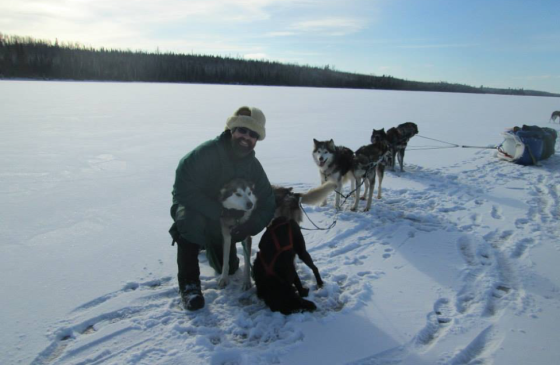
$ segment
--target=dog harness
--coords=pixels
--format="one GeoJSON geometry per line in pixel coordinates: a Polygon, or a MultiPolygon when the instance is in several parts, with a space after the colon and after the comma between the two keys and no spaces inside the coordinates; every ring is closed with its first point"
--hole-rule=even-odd
{"type": "Polygon", "coordinates": [[[274,272],[274,266],[281,253],[293,249],[293,238],[292,229],[291,225],[289,221],[285,221],[277,224],[269,229],[271,237],[274,243],[276,250],[272,259],[268,264],[261,253],[262,252],[257,253],[258,258],[259,257],[267,275],[270,276],[280,277],[274,272]],[[281,245],[276,233],[276,229],[287,224],[288,226],[288,230],[289,244],[285,246],[281,245]]]}

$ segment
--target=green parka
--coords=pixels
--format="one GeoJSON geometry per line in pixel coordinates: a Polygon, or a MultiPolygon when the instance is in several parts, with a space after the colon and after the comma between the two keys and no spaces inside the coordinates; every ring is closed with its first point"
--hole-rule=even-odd
{"type": "Polygon", "coordinates": [[[242,158],[237,158],[232,151],[230,131],[225,131],[215,139],[205,142],[182,158],[177,168],[175,182],[173,188],[173,204],[171,208],[171,214],[175,222],[178,233],[186,240],[207,249],[209,245],[221,245],[222,239],[219,219],[222,211],[222,206],[218,199],[220,189],[228,182],[236,178],[242,178],[255,184],[255,194],[257,198],[257,204],[249,221],[251,235],[256,235],[268,225],[273,218],[275,207],[275,201],[274,194],[269,181],[260,163],[255,156],[254,151],[242,158]]]}

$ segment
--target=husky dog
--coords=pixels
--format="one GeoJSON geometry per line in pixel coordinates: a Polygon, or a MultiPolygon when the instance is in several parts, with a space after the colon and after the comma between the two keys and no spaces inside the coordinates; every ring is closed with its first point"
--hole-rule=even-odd
{"type": "Polygon", "coordinates": [[[550,122],[555,122],[555,120],[558,120],[559,124],[560,122],[560,111],[554,111],[551,115],[550,122]]]}
{"type": "MultiPolygon", "coordinates": [[[[218,285],[223,288],[228,284],[229,280],[228,274],[229,270],[229,264],[230,248],[232,244],[231,237],[231,230],[235,227],[247,221],[256,205],[257,199],[253,193],[254,185],[243,179],[237,178],[224,185],[220,192],[220,200],[225,212],[229,212],[236,211],[242,215],[223,214],[220,220],[223,240],[223,261],[221,277],[219,278],[218,285]]],[[[251,287],[250,270],[250,256],[252,243],[252,239],[249,235],[243,243],[245,247],[244,252],[244,256],[243,289],[247,290],[251,287]]]]}
{"type": "Polygon", "coordinates": [[[381,187],[385,169],[386,157],[388,150],[388,145],[386,141],[381,141],[369,145],[363,146],[355,152],[354,163],[352,171],[357,184],[355,195],[354,205],[352,209],[354,211],[358,210],[359,196],[362,181],[365,185],[365,190],[364,197],[367,192],[368,196],[365,211],[369,211],[371,207],[373,193],[376,176],[378,177],[378,193],[377,198],[381,200],[381,187]]]}
{"type": "Polygon", "coordinates": [[[379,143],[377,142],[387,141],[387,135],[384,129],[385,128],[383,128],[379,130],[373,129],[372,134],[370,139],[371,143],[372,144],[379,143]]]}
{"type": "Polygon", "coordinates": [[[303,194],[292,192],[292,188],[273,186],[276,200],[276,206],[275,217],[264,233],[259,244],[259,251],[253,265],[253,272],[258,295],[272,311],[278,311],[284,314],[288,314],[299,311],[311,311],[316,309],[316,305],[312,302],[304,299],[309,293],[309,289],[303,286],[296,270],[295,261],[296,254],[313,272],[319,288],[324,284],[318,270],[306,249],[305,241],[301,232],[300,224],[302,220],[302,211],[299,203],[312,204],[320,204],[335,188],[335,183],[327,182],[322,185],[303,194]]]}
{"type": "Polygon", "coordinates": [[[395,158],[397,158],[400,165],[401,172],[404,172],[403,166],[404,162],[404,156],[408,141],[415,135],[418,134],[418,129],[416,124],[411,122],[406,122],[395,127],[391,128],[386,132],[387,140],[389,144],[390,152],[389,164],[394,172],[396,162],[395,158]]]}
{"type": "MultiPolygon", "coordinates": [[[[325,141],[319,141],[313,138],[314,146],[312,155],[319,169],[320,174],[321,184],[330,181],[336,184],[335,189],[336,193],[335,208],[340,209],[340,194],[345,183],[350,179],[352,186],[352,190],[354,190],[354,180],[351,172],[354,153],[348,148],[341,146],[336,146],[333,140],[325,141]]],[[[326,200],[321,205],[326,205],[326,200]]]]}

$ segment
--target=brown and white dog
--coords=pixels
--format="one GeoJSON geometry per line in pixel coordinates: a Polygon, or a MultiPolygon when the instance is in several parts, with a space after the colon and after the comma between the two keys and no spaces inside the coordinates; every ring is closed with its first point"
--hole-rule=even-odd
{"type": "Polygon", "coordinates": [[[377,198],[381,199],[382,192],[381,188],[385,170],[386,158],[388,151],[388,145],[386,141],[379,141],[359,148],[355,153],[354,162],[352,171],[356,182],[355,200],[352,210],[355,211],[358,209],[360,189],[363,183],[365,186],[364,198],[367,193],[367,202],[364,211],[369,211],[371,207],[375,181],[377,176],[378,182],[378,191],[377,198]]]}
{"type": "MultiPolygon", "coordinates": [[[[231,239],[231,230],[238,225],[242,224],[248,220],[257,203],[257,198],[253,192],[254,185],[243,179],[237,178],[227,183],[220,191],[220,202],[225,209],[243,212],[240,217],[235,217],[224,215],[220,219],[223,242],[223,259],[222,272],[218,282],[219,287],[225,287],[229,281],[229,258],[231,245],[234,244],[231,239]]],[[[252,243],[252,239],[249,235],[243,243],[245,245],[244,256],[243,289],[247,290],[252,286],[250,275],[250,256],[252,243]]]]}
{"type": "Polygon", "coordinates": [[[320,204],[335,188],[335,183],[327,182],[322,185],[303,194],[292,192],[292,188],[273,186],[276,199],[276,206],[275,217],[264,233],[259,244],[259,251],[253,265],[253,272],[258,295],[272,311],[278,311],[284,314],[288,314],[300,311],[312,311],[316,309],[316,305],[312,302],[302,298],[308,295],[310,289],[303,287],[296,270],[295,259],[296,255],[313,271],[318,287],[322,286],[323,282],[318,270],[307,250],[300,226],[303,214],[299,203],[320,204]]]}

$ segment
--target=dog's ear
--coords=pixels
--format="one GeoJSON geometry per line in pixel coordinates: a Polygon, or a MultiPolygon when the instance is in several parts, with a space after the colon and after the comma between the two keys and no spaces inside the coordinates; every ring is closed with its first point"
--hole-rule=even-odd
{"type": "Polygon", "coordinates": [[[314,146],[316,147],[319,142],[318,140],[314,139],[313,140],[314,146]]]}
{"type": "Polygon", "coordinates": [[[335,144],[334,143],[333,139],[330,139],[328,142],[328,148],[332,150],[335,150],[336,148],[335,144]]]}

